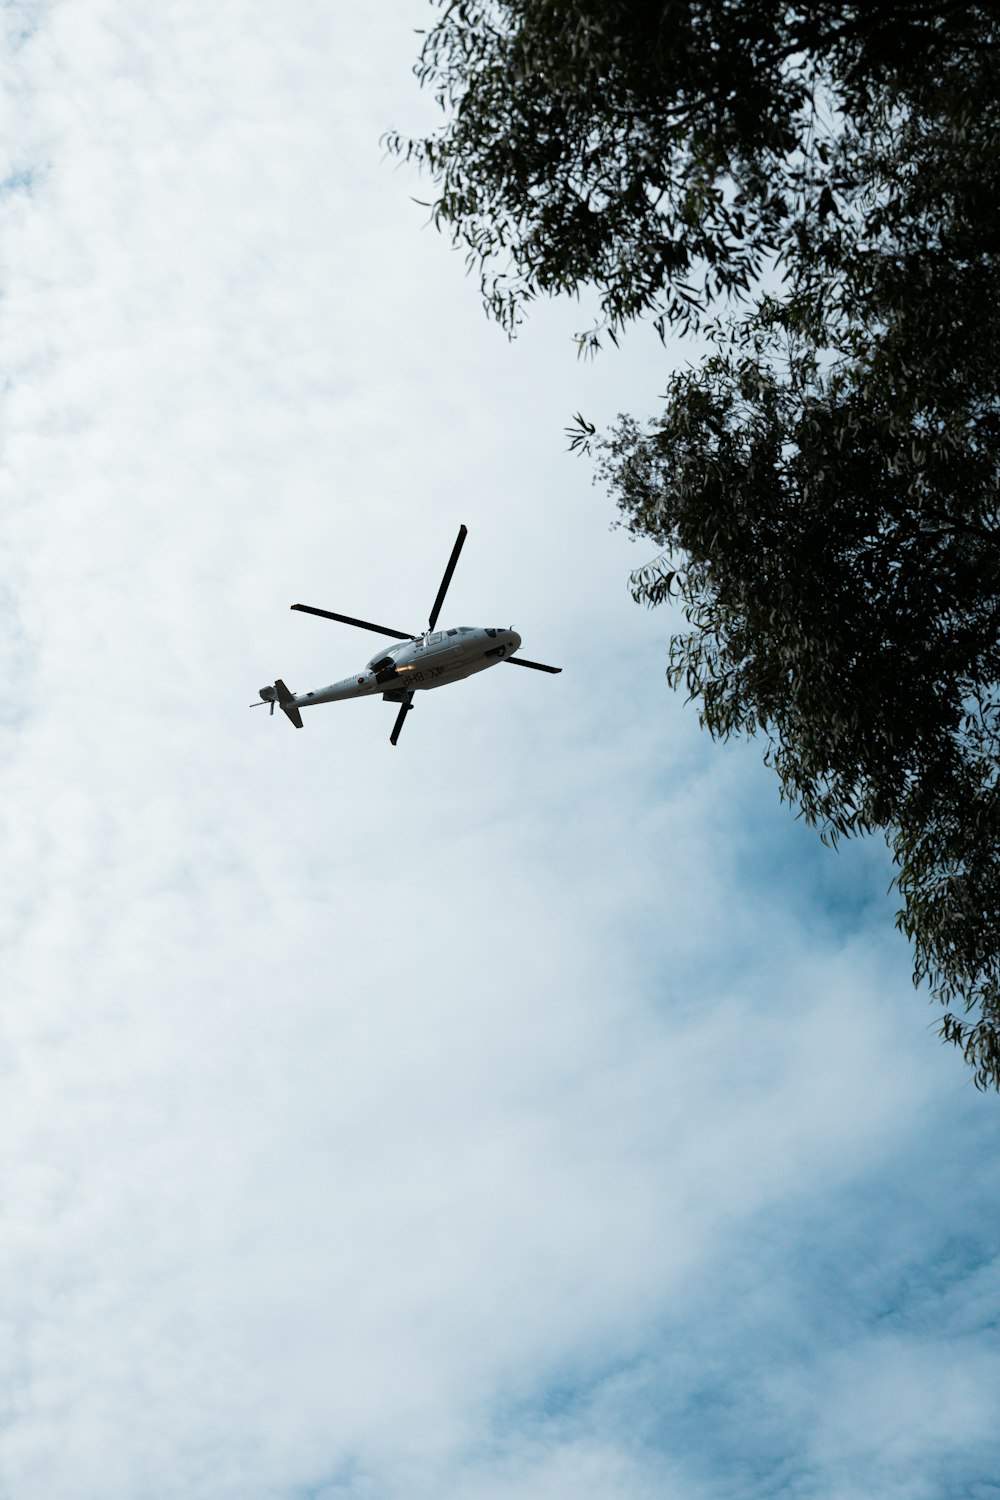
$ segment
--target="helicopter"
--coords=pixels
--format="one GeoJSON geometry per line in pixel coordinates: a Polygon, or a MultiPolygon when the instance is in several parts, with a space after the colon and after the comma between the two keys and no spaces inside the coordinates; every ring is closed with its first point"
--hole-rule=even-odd
{"type": "Polygon", "coordinates": [[[521,636],[512,628],[460,626],[437,631],[437,621],[467,535],[467,527],[462,524],[429,616],[428,629],[418,635],[304,604],[293,604],[290,609],[329,619],[397,640],[400,644],[381,648],[368,662],[363,671],[323,688],[305,693],[293,694],[281,679],[259,690],[260,701],[250,707],[270,705],[271,716],[277,705],[296,728],[303,728],[301,709],[326,703],[381,694],[383,701],[400,705],[389,742],[395,747],[416,693],[446,686],[502,663],[557,675],[563,669],[515,656],[521,645],[521,636]]]}

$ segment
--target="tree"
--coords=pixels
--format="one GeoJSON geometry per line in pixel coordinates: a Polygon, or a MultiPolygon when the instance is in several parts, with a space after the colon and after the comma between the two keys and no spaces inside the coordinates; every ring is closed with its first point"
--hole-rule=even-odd
{"type": "Polygon", "coordinates": [[[961,1047],[979,1086],[1000,1085],[1000,420],[996,351],[1000,346],[1000,111],[996,93],[998,24],[989,5],[778,5],[742,0],[649,4],[454,0],[427,37],[417,75],[435,85],[449,121],[437,137],[391,144],[428,167],[439,189],[432,213],[479,265],[487,307],[510,332],[533,296],[596,286],[602,319],[580,339],[590,349],[644,315],[662,334],[700,327],[713,346],[701,365],[672,377],[661,415],[649,426],[625,416],[606,438],[574,433],[617,499],[622,524],[661,550],[632,580],[636,598],[652,605],[677,595],[690,629],[671,640],[667,677],[697,701],[702,722],[714,736],[763,733],[784,794],[830,839],[883,829],[896,858],[901,926],[915,947],[915,972],[948,1007],[941,1033],[961,1047]]]}

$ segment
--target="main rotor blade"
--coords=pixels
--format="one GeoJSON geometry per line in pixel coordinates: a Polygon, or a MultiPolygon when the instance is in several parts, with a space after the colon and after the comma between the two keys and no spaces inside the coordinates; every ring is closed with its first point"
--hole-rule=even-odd
{"type": "Polygon", "coordinates": [[[295,611],[304,612],[319,616],[401,640],[414,639],[412,633],[403,632],[373,623],[315,607],[299,604],[293,604],[290,608],[295,611]]]}
{"type": "Polygon", "coordinates": [[[543,664],[516,656],[509,656],[504,658],[506,664],[516,665],[552,674],[559,674],[562,670],[561,668],[543,664]]]}
{"type": "Polygon", "coordinates": [[[431,610],[428,629],[433,631],[442,605],[453,574],[467,534],[467,528],[463,523],[459,529],[459,533],[444,574],[438,593],[431,610]]]}
{"type": "Polygon", "coordinates": [[[396,745],[407,714],[411,709],[413,705],[413,693],[409,692],[406,696],[397,716],[390,738],[390,742],[392,746],[396,745]]]}

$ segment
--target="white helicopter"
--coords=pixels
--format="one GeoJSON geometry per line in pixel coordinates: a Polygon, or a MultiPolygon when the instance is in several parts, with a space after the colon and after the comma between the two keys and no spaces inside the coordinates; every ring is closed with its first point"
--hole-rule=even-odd
{"type": "Polygon", "coordinates": [[[272,716],[277,704],[296,728],[302,728],[301,708],[380,693],[384,701],[401,704],[389,741],[395,746],[416,692],[429,690],[450,684],[503,662],[552,674],[560,673],[562,669],[514,656],[521,645],[521,637],[512,629],[462,626],[438,631],[435,627],[467,534],[467,527],[462,524],[430,614],[427,632],[416,635],[307,605],[293,604],[290,609],[316,615],[394,638],[402,643],[378,651],[362,672],[312,692],[293,694],[281,679],[260,690],[260,701],[250,707],[269,705],[272,716]]]}

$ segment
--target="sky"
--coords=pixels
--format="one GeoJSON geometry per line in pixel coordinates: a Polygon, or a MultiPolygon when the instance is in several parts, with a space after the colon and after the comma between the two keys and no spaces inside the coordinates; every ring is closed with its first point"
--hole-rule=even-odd
{"type": "Polygon", "coordinates": [[[8,0],[0,12],[0,517],[0,827],[0,1498],[15,1500],[757,1500],[980,1500],[1000,1496],[998,1110],[941,1042],[894,922],[886,852],[873,841],[829,851],[782,806],[757,744],[713,745],[663,678],[671,616],[632,604],[626,576],[646,555],[610,526],[613,508],[563,434],[576,410],[603,427],[621,410],[651,415],[670,369],[696,353],[641,328],[590,364],[574,357],[586,306],[538,306],[513,344],[486,320],[461,258],[425,221],[428,185],[383,156],[380,135],[434,121],[409,71],[431,10],[420,0],[361,5],[8,0]],[[396,709],[375,699],[310,710],[302,732],[247,706],[278,675],[299,691],[345,676],[369,658],[377,639],[288,609],[297,600],[417,631],[424,623],[460,522],[470,530],[442,623],[516,625],[527,656],[563,666],[562,676],[494,671],[419,700],[396,750],[387,741],[396,709]]]}

